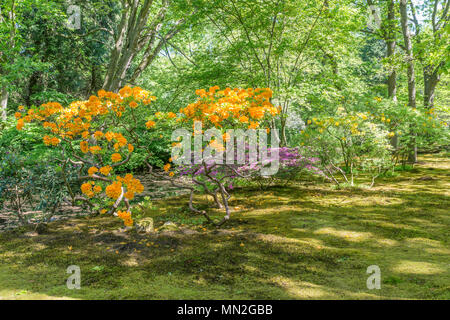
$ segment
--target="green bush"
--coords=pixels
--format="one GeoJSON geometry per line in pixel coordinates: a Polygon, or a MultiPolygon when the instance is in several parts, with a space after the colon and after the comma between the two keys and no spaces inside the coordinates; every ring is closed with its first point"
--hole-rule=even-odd
{"type": "Polygon", "coordinates": [[[336,117],[328,117],[314,118],[308,121],[308,125],[305,130],[301,132],[301,144],[309,155],[319,157],[321,169],[338,185],[344,184],[355,185],[355,180],[361,173],[370,176],[372,186],[378,176],[393,166],[392,156],[391,152],[392,148],[389,142],[389,137],[393,134],[388,132],[385,127],[370,120],[370,115],[363,113],[348,114],[342,110],[336,117]]]}

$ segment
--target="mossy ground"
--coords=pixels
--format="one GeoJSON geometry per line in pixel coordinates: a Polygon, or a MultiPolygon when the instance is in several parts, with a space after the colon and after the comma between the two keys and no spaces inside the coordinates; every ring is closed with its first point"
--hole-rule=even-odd
{"type": "MultiPolygon", "coordinates": [[[[383,179],[372,189],[335,190],[324,184],[296,185],[285,187],[273,187],[266,191],[247,188],[235,190],[231,203],[234,209],[232,221],[219,230],[201,224],[202,218],[192,218],[184,209],[186,202],[184,196],[158,201],[146,213],[154,218],[157,226],[168,220],[182,224],[180,232],[166,232],[147,235],[117,231],[121,227],[119,220],[106,217],[80,218],[51,223],[47,234],[38,235],[28,230],[0,233],[0,299],[11,299],[272,299],[450,299],[450,215],[449,211],[450,159],[440,156],[424,156],[414,170],[402,172],[397,176],[383,179]],[[69,265],[81,266],[81,290],[70,290],[65,286],[68,275],[65,271],[69,265]],[[368,290],[366,268],[371,265],[378,265],[381,270],[381,290],[368,290]]],[[[196,200],[200,205],[206,201],[202,196],[196,200]]]]}

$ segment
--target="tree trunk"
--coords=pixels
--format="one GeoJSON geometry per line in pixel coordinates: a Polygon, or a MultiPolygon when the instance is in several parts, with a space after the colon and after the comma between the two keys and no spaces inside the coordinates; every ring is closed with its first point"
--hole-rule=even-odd
{"type": "Polygon", "coordinates": [[[280,146],[282,147],[287,146],[286,128],[286,119],[287,121],[286,117],[282,117],[280,122],[281,126],[280,139],[280,146]]]}
{"type": "MultiPolygon", "coordinates": [[[[408,83],[408,105],[412,108],[416,108],[416,91],[415,80],[414,59],[412,49],[411,34],[408,25],[407,4],[407,0],[401,0],[400,4],[401,24],[406,54],[407,69],[408,83]]],[[[417,148],[416,141],[415,137],[410,144],[411,150],[407,160],[412,163],[417,162],[417,148]]]]}
{"type": "MultiPolygon", "coordinates": [[[[394,0],[390,0],[388,4],[388,27],[386,43],[387,45],[387,58],[391,58],[395,53],[396,43],[394,30],[395,26],[395,13],[394,0]]],[[[388,77],[388,96],[395,102],[397,102],[397,98],[396,94],[397,90],[396,81],[396,71],[394,68],[390,73],[388,77]]]]}
{"type": "MultiPolygon", "coordinates": [[[[386,36],[387,54],[387,58],[390,59],[394,55],[396,46],[395,34],[394,31],[396,23],[395,20],[395,9],[394,0],[390,0],[388,3],[388,23],[386,36]]],[[[392,99],[393,102],[397,103],[397,86],[396,81],[397,73],[394,67],[390,72],[388,78],[387,85],[388,83],[388,97],[392,99]]],[[[395,150],[399,149],[398,148],[398,137],[399,136],[395,135],[390,139],[390,143],[395,150]]]]}
{"type": "Polygon", "coordinates": [[[0,112],[1,120],[6,121],[7,113],[6,114],[8,101],[9,96],[9,92],[7,91],[6,87],[3,87],[1,93],[0,108],[0,112]]]}
{"type": "Polygon", "coordinates": [[[423,71],[424,87],[424,106],[427,108],[432,108],[434,103],[434,99],[435,89],[437,85],[440,80],[440,76],[438,73],[438,68],[440,67],[436,68],[433,72],[433,66],[429,65],[424,67],[423,71]]]}
{"type": "Polygon", "coordinates": [[[91,67],[91,77],[89,85],[86,88],[86,96],[88,97],[92,94],[96,94],[97,92],[101,87],[100,70],[98,65],[94,62],[92,62],[91,67]]]}
{"type": "Polygon", "coordinates": [[[145,69],[159,53],[165,43],[178,33],[185,22],[185,17],[175,21],[166,21],[166,12],[172,2],[166,0],[162,0],[159,10],[152,18],[151,22],[148,22],[153,2],[152,0],[138,1],[128,1],[122,0],[122,17],[118,29],[118,33],[108,66],[107,71],[103,85],[103,89],[110,91],[117,91],[124,83],[127,79],[131,81],[136,80],[145,69]],[[159,34],[162,29],[164,23],[171,26],[169,30],[163,35],[159,34]],[[140,57],[137,63],[137,67],[132,74],[129,73],[133,62],[135,61],[137,57],[140,57]]]}
{"type": "Polygon", "coordinates": [[[29,79],[28,84],[27,92],[25,98],[25,105],[30,106],[33,104],[31,100],[31,96],[33,95],[34,91],[34,89],[38,81],[39,77],[39,72],[33,72],[29,79]]]}

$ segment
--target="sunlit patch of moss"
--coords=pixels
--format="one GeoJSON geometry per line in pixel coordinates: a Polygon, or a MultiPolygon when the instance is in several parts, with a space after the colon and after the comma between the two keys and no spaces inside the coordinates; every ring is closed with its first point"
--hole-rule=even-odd
{"type": "MultiPolygon", "coordinates": [[[[207,225],[203,217],[192,215],[186,208],[186,196],[179,196],[152,202],[152,206],[142,211],[142,217],[153,217],[156,229],[167,221],[175,222],[180,228],[179,232],[144,234],[120,231],[121,222],[106,216],[80,218],[50,223],[47,234],[30,236],[31,229],[23,228],[14,232],[0,233],[0,298],[14,299],[27,297],[39,299],[65,298],[96,299],[347,299],[398,299],[402,298],[449,299],[450,268],[449,264],[450,230],[448,171],[450,167],[449,159],[427,157],[422,158],[416,172],[402,171],[397,178],[383,179],[372,189],[332,190],[328,184],[314,183],[307,185],[275,186],[263,191],[250,187],[236,189],[231,199],[232,219],[219,230],[207,225]],[[78,264],[82,271],[82,289],[70,290],[65,286],[67,266],[78,264]],[[375,264],[381,268],[382,278],[381,290],[366,289],[367,267],[375,264]]],[[[211,199],[196,197],[195,205],[207,210],[211,204],[211,199]]]]}
{"type": "Polygon", "coordinates": [[[410,261],[404,260],[399,262],[391,269],[397,273],[416,274],[438,274],[447,271],[442,267],[434,263],[418,261],[410,261]]]}

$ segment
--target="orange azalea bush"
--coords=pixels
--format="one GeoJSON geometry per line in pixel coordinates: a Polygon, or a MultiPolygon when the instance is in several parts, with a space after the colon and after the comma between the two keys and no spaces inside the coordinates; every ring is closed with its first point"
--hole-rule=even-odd
{"type": "MultiPolygon", "coordinates": [[[[174,127],[185,127],[192,128],[195,134],[200,134],[200,132],[195,132],[194,122],[201,122],[203,130],[214,127],[222,131],[223,135],[223,141],[229,141],[229,138],[226,129],[266,129],[269,133],[271,122],[280,112],[280,107],[275,107],[270,101],[273,93],[270,88],[249,88],[245,89],[235,88],[234,89],[228,88],[221,90],[219,86],[212,86],[208,90],[202,89],[196,90],[197,100],[184,108],[179,109],[180,117],[171,112],[165,114],[158,112],[146,122],[146,127],[151,130],[156,131],[160,130],[163,118],[176,120],[170,124],[174,127]]],[[[208,143],[217,150],[223,150],[224,146],[213,140],[208,143]]],[[[167,163],[163,169],[170,174],[171,163],[167,163]]],[[[175,147],[180,144],[174,141],[171,147],[175,147]]]]}
{"type": "Polygon", "coordinates": [[[136,147],[141,148],[141,128],[145,130],[145,121],[136,113],[140,109],[150,112],[149,106],[156,98],[147,91],[137,87],[131,88],[126,86],[117,93],[100,90],[97,96],[92,96],[86,101],[76,101],[65,107],[58,103],[50,102],[31,108],[27,111],[21,107],[16,114],[18,131],[22,129],[26,123],[36,122],[44,128],[47,133],[43,137],[43,141],[46,145],[59,148],[63,156],[61,160],[64,169],[69,164],[78,168],[78,179],[80,183],[80,194],[69,185],[67,185],[73,201],[82,200],[91,207],[102,213],[108,212],[116,215],[123,219],[125,225],[131,226],[133,222],[130,212],[129,201],[144,191],[144,187],[139,180],[129,173],[121,176],[116,173],[118,167],[128,162],[136,147]],[[117,211],[122,205],[126,206],[126,211],[117,211]]]}
{"type": "MultiPolygon", "coordinates": [[[[206,90],[202,89],[196,90],[197,100],[179,111],[180,117],[175,120],[181,127],[192,128],[194,136],[199,135],[212,128],[217,129],[220,134],[217,138],[206,139],[201,141],[201,150],[208,146],[218,152],[224,152],[228,143],[234,144],[234,140],[228,129],[264,129],[269,133],[274,117],[281,111],[271,103],[272,91],[268,88],[262,88],[234,89],[228,88],[221,90],[217,85],[206,90]]],[[[227,221],[230,217],[230,209],[228,204],[230,180],[239,176],[243,178],[250,178],[239,173],[236,167],[225,164],[211,163],[207,156],[203,155],[199,164],[171,164],[172,160],[178,160],[171,158],[163,168],[172,181],[179,176],[188,177],[190,181],[186,181],[184,185],[180,184],[179,179],[176,186],[190,190],[189,207],[191,211],[201,214],[210,222],[219,226],[227,221]],[[225,217],[220,221],[212,220],[205,211],[199,210],[193,207],[193,196],[196,191],[200,191],[213,197],[217,208],[225,208],[225,217]]],[[[151,128],[158,128],[158,115],[146,125],[151,128]]],[[[180,147],[186,143],[173,142],[171,147],[180,147]]],[[[186,159],[192,160],[192,154],[185,154],[186,159]]]]}

